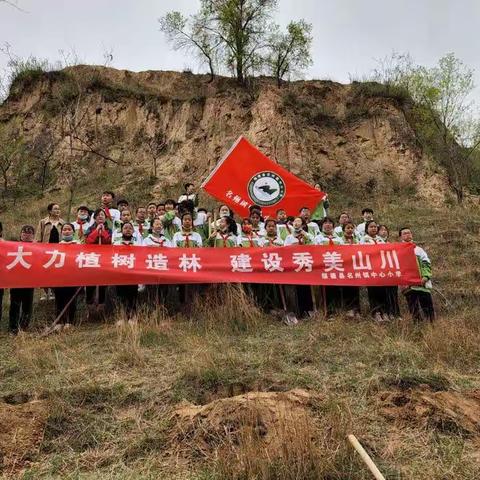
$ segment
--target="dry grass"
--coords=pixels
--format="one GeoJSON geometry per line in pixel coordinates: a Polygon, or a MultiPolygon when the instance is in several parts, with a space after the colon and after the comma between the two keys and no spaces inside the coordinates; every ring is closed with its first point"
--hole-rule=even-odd
{"type": "MultiPolygon", "coordinates": [[[[478,230],[465,229],[465,234],[458,236],[458,225],[471,225],[472,211],[426,211],[413,207],[386,205],[381,220],[389,223],[408,224],[413,217],[417,236],[432,256],[436,284],[451,304],[435,296],[439,319],[433,326],[414,327],[404,311],[405,322],[384,326],[375,325],[366,317],[357,323],[338,318],[331,322],[312,320],[293,328],[281,324],[256,309],[242,288],[236,285],[211,287],[187,314],[169,317],[164,310],[139,312],[133,322],[115,326],[115,320],[127,320],[121,311],[108,324],[88,325],[42,339],[36,333],[26,333],[14,338],[1,335],[0,370],[0,396],[12,404],[38,399],[48,402],[49,411],[40,448],[23,464],[24,471],[4,472],[5,478],[74,478],[141,479],[160,478],[197,480],[244,479],[370,479],[369,474],[345,442],[345,433],[353,432],[362,441],[388,479],[461,480],[475,478],[480,470],[479,437],[429,423],[395,421],[383,415],[379,399],[382,392],[429,390],[464,392],[480,388],[479,372],[480,348],[478,340],[480,305],[475,266],[478,262],[478,230]],[[252,391],[281,392],[301,387],[319,395],[323,400],[308,409],[308,417],[299,420],[294,430],[279,422],[276,432],[281,448],[273,452],[263,444],[255,411],[245,416],[238,436],[223,436],[214,454],[194,460],[175,455],[168,440],[172,430],[171,413],[182,399],[199,405],[252,391]]],[[[41,305],[41,317],[33,326],[34,330],[47,322],[51,306],[41,305]]]]}

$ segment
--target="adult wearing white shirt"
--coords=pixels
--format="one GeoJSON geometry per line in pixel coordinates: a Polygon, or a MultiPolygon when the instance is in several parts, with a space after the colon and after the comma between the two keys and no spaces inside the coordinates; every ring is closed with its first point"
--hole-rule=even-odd
{"type": "Polygon", "coordinates": [[[184,201],[188,200],[192,201],[195,208],[198,207],[198,196],[194,191],[194,184],[192,183],[187,183],[184,185],[185,193],[180,196],[177,203],[179,204],[184,201]]]}
{"type": "Polygon", "coordinates": [[[364,234],[365,236],[366,228],[366,223],[369,221],[373,220],[374,214],[373,210],[370,208],[364,208],[362,211],[362,215],[364,222],[361,223],[357,225],[356,229],[356,233],[359,237],[363,237],[364,234]]]}

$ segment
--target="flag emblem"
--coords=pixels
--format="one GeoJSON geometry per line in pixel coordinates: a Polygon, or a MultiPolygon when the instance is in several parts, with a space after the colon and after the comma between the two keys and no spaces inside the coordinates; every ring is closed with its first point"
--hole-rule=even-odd
{"type": "Polygon", "coordinates": [[[286,190],[285,183],[279,175],[270,171],[264,171],[258,173],[251,178],[248,184],[248,192],[251,199],[254,203],[260,206],[271,206],[277,204],[284,198],[286,190]]]}

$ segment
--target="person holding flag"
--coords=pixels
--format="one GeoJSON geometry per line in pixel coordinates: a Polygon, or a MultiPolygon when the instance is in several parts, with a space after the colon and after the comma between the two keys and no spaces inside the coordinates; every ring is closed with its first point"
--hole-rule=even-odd
{"type": "MultiPolygon", "coordinates": [[[[318,203],[311,217],[312,220],[317,221],[321,220],[328,215],[328,210],[330,205],[327,194],[324,194],[324,196],[322,200],[318,203]]],[[[322,191],[322,187],[321,187],[320,183],[315,183],[314,188],[319,191],[322,191]]]]}

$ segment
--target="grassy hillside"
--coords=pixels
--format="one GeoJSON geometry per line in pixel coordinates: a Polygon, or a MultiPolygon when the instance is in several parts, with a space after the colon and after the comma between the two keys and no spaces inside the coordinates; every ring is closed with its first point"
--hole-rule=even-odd
{"type": "MultiPolygon", "coordinates": [[[[140,312],[137,325],[113,326],[116,317],[101,325],[83,325],[74,331],[42,339],[33,332],[13,338],[2,333],[0,357],[0,440],[4,478],[160,479],[216,480],[225,479],[367,479],[372,478],[345,441],[346,433],[355,433],[388,479],[464,480],[478,478],[480,435],[480,342],[480,276],[480,219],[478,209],[451,207],[433,210],[411,200],[391,198],[370,203],[379,214],[377,219],[393,227],[410,225],[432,258],[435,283],[449,302],[434,294],[439,316],[437,324],[416,329],[409,321],[380,327],[366,317],[357,323],[339,318],[330,323],[316,318],[291,328],[257,312],[236,290],[214,295],[196,308],[196,316],[169,318],[162,312],[140,312]],[[246,392],[270,392],[266,398],[256,395],[240,409],[246,392]],[[213,404],[200,413],[184,401],[199,405],[213,404]],[[20,427],[14,440],[9,436],[14,425],[20,427]],[[307,393],[281,394],[293,389],[303,389],[307,393]]],[[[51,305],[38,305],[35,329],[51,320],[51,305]]],[[[339,194],[334,196],[334,213],[353,200],[339,194]]]]}

